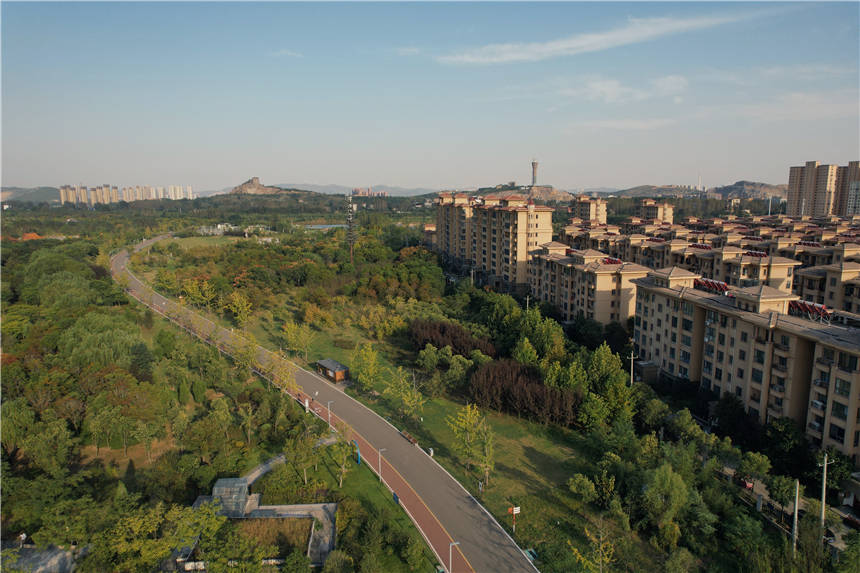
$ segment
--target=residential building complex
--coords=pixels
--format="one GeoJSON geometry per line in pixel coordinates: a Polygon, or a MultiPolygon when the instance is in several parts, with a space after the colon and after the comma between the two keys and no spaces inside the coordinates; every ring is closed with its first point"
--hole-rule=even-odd
{"type": "Polygon", "coordinates": [[[559,310],[565,321],[571,321],[580,316],[601,322],[624,322],[634,314],[635,286],[632,279],[645,277],[650,270],[640,265],[611,258],[600,252],[591,250],[580,251],[572,249],[563,243],[551,242],[541,246],[540,251],[533,255],[529,265],[530,292],[537,299],[552,304],[559,310]]]}
{"type": "Polygon", "coordinates": [[[120,188],[108,184],[93,188],[77,185],[73,186],[65,185],[59,188],[61,204],[68,204],[93,206],[97,204],[106,204],[117,203],[121,201],[128,202],[141,200],[164,199],[178,200],[195,198],[191,185],[184,187],[180,185],[167,187],[137,186],[120,188]]]}
{"type": "Polygon", "coordinates": [[[822,165],[817,161],[809,161],[803,166],[790,167],[789,176],[787,215],[797,217],[809,216],[816,217],[825,217],[831,215],[858,215],[858,203],[860,191],[860,161],[852,161],[846,166],[822,165]]]}
{"type": "Polygon", "coordinates": [[[475,278],[480,283],[507,290],[524,292],[529,288],[528,263],[530,254],[552,239],[552,208],[537,205],[521,196],[513,195],[502,198],[490,195],[480,198],[471,197],[458,193],[440,193],[436,200],[437,209],[436,232],[437,247],[448,260],[475,273],[475,278]]]}
{"type": "Polygon", "coordinates": [[[672,224],[674,211],[674,206],[669,203],[660,203],[653,199],[643,199],[640,204],[640,217],[647,221],[659,221],[665,223],[672,224]]]}
{"type": "Polygon", "coordinates": [[[740,399],[748,412],[763,423],[779,417],[789,417],[804,427],[812,442],[821,447],[834,446],[858,462],[860,444],[860,330],[838,323],[853,317],[800,301],[797,295],[764,285],[732,288],[724,283],[706,280],[688,270],[672,267],[649,272],[647,277],[633,280],[637,288],[634,327],[634,350],[642,360],[656,364],[663,376],[697,384],[718,394],[731,393],[740,399]]]}
{"type": "Polygon", "coordinates": [[[605,225],[607,221],[607,202],[603,199],[590,197],[582,195],[575,198],[571,206],[570,211],[572,217],[577,219],[582,222],[597,225],[605,225]]]}

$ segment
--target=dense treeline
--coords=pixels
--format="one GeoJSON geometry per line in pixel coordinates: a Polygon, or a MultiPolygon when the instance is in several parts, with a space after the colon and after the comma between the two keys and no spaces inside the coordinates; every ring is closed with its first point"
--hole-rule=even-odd
{"type": "MultiPolygon", "coordinates": [[[[209,493],[216,478],[239,476],[257,463],[286,450],[292,463],[271,482],[294,493],[293,501],[349,501],[350,515],[344,514],[344,547],[359,547],[382,534],[396,537],[402,555],[387,557],[380,547],[339,553],[335,561],[350,570],[354,563],[403,570],[407,559],[424,567],[423,547],[414,535],[369,524],[371,508],[358,506],[329,482],[317,481],[309,488],[309,469],[317,464],[335,466],[334,458],[313,447],[328,425],[306,414],[281,392],[264,388],[241,359],[231,363],[215,349],[191,338],[129,301],[107,271],[108,259],[98,246],[88,241],[32,241],[2,245],[2,420],[3,537],[12,538],[24,531],[39,547],[53,544],[78,551],[77,566],[86,571],[152,571],[174,550],[198,540],[195,556],[207,562],[211,570],[224,570],[229,560],[248,571],[259,571],[263,557],[283,557],[291,570],[308,569],[305,545],[270,544],[255,537],[256,533],[216,515],[213,507],[190,508],[196,496],[209,493]]],[[[346,454],[330,472],[342,476],[352,463],[346,454]]],[[[4,566],[14,561],[14,555],[4,556],[4,566]]]]}
{"type": "Polygon", "coordinates": [[[457,323],[419,318],[411,321],[409,328],[409,336],[414,346],[419,349],[428,344],[438,347],[450,346],[454,354],[468,355],[475,349],[490,357],[495,357],[495,349],[491,343],[485,340],[474,337],[470,332],[457,323]]]}
{"type": "Polygon", "coordinates": [[[531,368],[510,359],[505,359],[485,364],[476,370],[470,380],[470,397],[480,406],[532,419],[544,423],[551,423],[568,426],[576,422],[578,401],[576,396],[573,392],[547,386],[541,383],[531,368]]]}

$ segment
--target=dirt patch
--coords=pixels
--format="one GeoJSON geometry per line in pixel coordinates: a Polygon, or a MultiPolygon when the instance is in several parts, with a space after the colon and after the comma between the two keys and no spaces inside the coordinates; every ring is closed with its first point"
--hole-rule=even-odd
{"type": "MultiPolygon", "coordinates": [[[[114,449],[102,446],[97,454],[95,445],[84,446],[81,450],[82,462],[87,463],[99,459],[107,465],[114,463],[121,471],[125,471],[129,461],[133,461],[136,468],[144,467],[150,465],[146,455],[144,444],[137,444],[128,447],[128,455],[122,448],[114,449]]],[[[171,438],[153,441],[150,454],[153,462],[165,453],[176,448],[175,441],[171,438]]]]}
{"type": "Polygon", "coordinates": [[[254,540],[260,545],[275,545],[278,549],[279,557],[286,557],[295,549],[306,551],[312,523],[312,518],[286,518],[282,519],[245,519],[238,523],[241,536],[254,540]]]}

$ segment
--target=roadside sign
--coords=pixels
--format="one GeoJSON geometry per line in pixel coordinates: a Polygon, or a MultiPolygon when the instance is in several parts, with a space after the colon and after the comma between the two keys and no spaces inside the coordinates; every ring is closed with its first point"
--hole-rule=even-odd
{"type": "Polygon", "coordinates": [[[520,507],[518,506],[512,508],[512,513],[515,515],[520,513],[520,507]]]}

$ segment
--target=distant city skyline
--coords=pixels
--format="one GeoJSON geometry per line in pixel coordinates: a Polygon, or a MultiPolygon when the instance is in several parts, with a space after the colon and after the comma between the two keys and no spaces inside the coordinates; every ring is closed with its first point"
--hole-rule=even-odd
{"type": "Polygon", "coordinates": [[[360,187],[380,185],[435,189],[471,188],[507,182],[530,183],[532,157],[540,162],[537,183],[567,189],[667,184],[721,186],[741,179],[787,184],[789,168],[813,160],[842,166],[860,157],[860,65],[857,3],[327,3],[164,3],[4,3],[2,23],[2,185],[24,187],[112,181],[123,187],[141,181],[185,181],[202,191],[221,190],[258,175],[266,185],[292,181],[360,187]]]}

